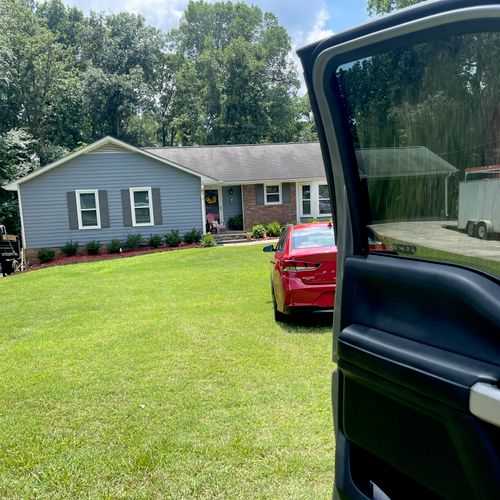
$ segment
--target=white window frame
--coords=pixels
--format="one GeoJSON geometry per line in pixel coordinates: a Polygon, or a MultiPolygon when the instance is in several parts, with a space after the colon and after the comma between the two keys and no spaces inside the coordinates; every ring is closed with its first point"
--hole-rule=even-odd
{"type": "MultiPolygon", "coordinates": [[[[282,184],[280,183],[266,183],[268,184],[264,184],[264,204],[267,205],[281,205],[282,203],[282,184]],[[267,187],[275,187],[273,186],[278,186],[278,196],[279,200],[276,202],[268,202],[267,197],[267,187]]],[[[276,195],[276,193],[272,193],[271,195],[276,195]]]]}
{"type": "Polygon", "coordinates": [[[300,221],[301,218],[308,218],[319,219],[332,217],[332,213],[320,214],[319,209],[319,186],[328,186],[327,182],[321,181],[305,181],[297,184],[297,208],[298,220],[300,221]],[[310,186],[310,213],[306,214],[303,211],[302,185],[310,186]]]}
{"type": "Polygon", "coordinates": [[[79,230],[98,229],[101,229],[101,217],[100,213],[99,192],[96,188],[92,190],[76,190],[75,193],[77,210],[78,222],[79,230]],[[82,219],[82,210],[87,211],[92,210],[96,210],[97,221],[97,225],[93,226],[83,226],[82,219]],[[94,194],[96,206],[95,209],[82,209],[81,207],[80,194],[94,194]]]}
{"type": "Polygon", "coordinates": [[[130,199],[132,222],[132,226],[137,227],[154,226],[153,200],[152,199],[152,187],[135,187],[133,188],[129,188],[130,199]],[[143,191],[148,191],[149,206],[150,216],[150,222],[146,223],[136,223],[135,206],[134,193],[143,191]]]}
{"type": "Polygon", "coordinates": [[[314,200],[313,185],[314,183],[310,182],[312,183],[305,183],[299,184],[298,189],[299,187],[299,200],[300,206],[299,217],[313,217],[314,209],[314,200]],[[304,202],[302,187],[305,186],[309,186],[310,190],[310,196],[309,200],[310,206],[310,212],[308,213],[304,213],[303,208],[303,200],[304,202]]]}
{"type": "MultiPolygon", "coordinates": [[[[321,214],[320,212],[319,203],[320,199],[319,192],[319,188],[320,186],[324,186],[328,187],[328,183],[324,182],[318,182],[317,185],[317,191],[316,195],[317,205],[317,218],[324,217],[331,217],[332,215],[331,211],[328,213],[321,214]]],[[[331,206],[331,201],[332,201],[329,196],[330,204],[330,208],[331,206]]]]}

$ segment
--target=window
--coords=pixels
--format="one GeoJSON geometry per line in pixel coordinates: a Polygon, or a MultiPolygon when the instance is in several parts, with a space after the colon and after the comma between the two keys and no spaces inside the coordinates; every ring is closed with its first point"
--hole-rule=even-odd
{"type": "Polygon", "coordinates": [[[312,215],[311,210],[311,185],[302,185],[301,187],[301,191],[302,215],[307,216],[308,216],[312,215]]]}
{"type": "Polygon", "coordinates": [[[265,184],[265,205],[282,204],[281,193],[281,184],[265,184]]]}
{"type": "Polygon", "coordinates": [[[329,191],[327,184],[319,184],[318,187],[318,204],[319,210],[318,208],[319,215],[331,215],[332,212],[331,207],[329,191]]]}
{"type": "Polygon", "coordinates": [[[499,62],[500,32],[475,33],[439,36],[424,42],[397,48],[373,54],[365,53],[363,58],[340,65],[335,75],[346,110],[346,122],[355,151],[360,178],[369,196],[367,224],[384,244],[381,249],[389,248],[400,257],[449,262],[476,268],[495,276],[500,276],[500,176],[498,166],[500,162],[500,79],[499,62]]]}
{"type": "Polygon", "coordinates": [[[333,225],[326,226],[322,225],[318,225],[305,229],[300,229],[292,231],[292,249],[318,248],[327,247],[335,247],[335,238],[333,230],[333,225]]]}
{"type": "Polygon", "coordinates": [[[154,224],[153,217],[151,187],[144,187],[142,188],[130,188],[131,207],[132,215],[132,226],[150,226],[154,224]]]}
{"type": "Polygon", "coordinates": [[[79,229],[100,229],[101,225],[99,205],[99,199],[98,190],[76,190],[76,197],[78,220],[79,229]]]}

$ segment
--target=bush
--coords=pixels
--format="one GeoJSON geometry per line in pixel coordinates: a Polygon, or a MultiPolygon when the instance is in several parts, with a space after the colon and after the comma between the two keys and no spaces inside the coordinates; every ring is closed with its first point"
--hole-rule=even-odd
{"type": "Polygon", "coordinates": [[[267,236],[274,237],[279,237],[281,234],[281,229],[282,229],[280,224],[278,221],[274,221],[268,224],[267,224],[265,228],[267,236]]]}
{"type": "Polygon", "coordinates": [[[184,242],[188,244],[193,243],[198,243],[201,239],[201,232],[198,228],[193,228],[192,230],[184,234],[183,239],[184,242]]]}
{"type": "Polygon", "coordinates": [[[122,241],[117,239],[113,239],[107,246],[107,248],[108,252],[113,254],[116,253],[120,253],[121,250],[124,245],[122,241]]]}
{"type": "Polygon", "coordinates": [[[131,250],[137,249],[142,242],[143,239],[141,234],[137,233],[130,233],[132,234],[128,234],[125,242],[127,247],[131,250]]]}
{"type": "Polygon", "coordinates": [[[235,216],[229,217],[228,221],[228,225],[229,229],[236,230],[242,230],[243,228],[243,218],[242,214],[240,214],[235,216]]]}
{"type": "Polygon", "coordinates": [[[162,245],[162,243],[163,241],[161,236],[157,234],[156,235],[152,234],[149,238],[148,240],[149,246],[153,248],[157,248],[162,245]]]}
{"type": "Polygon", "coordinates": [[[49,248],[42,248],[37,252],[37,257],[41,263],[45,263],[51,261],[55,256],[55,251],[49,248]]]}
{"type": "Polygon", "coordinates": [[[92,240],[94,241],[91,241],[85,245],[86,252],[90,255],[99,255],[101,246],[100,242],[96,240],[92,240]]]}
{"type": "Polygon", "coordinates": [[[70,241],[65,244],[61,249],[64,254],[69,257],[70,256],[75,256],[77,253],[79,245],[78,242],[76,242],[70,241]]]}
{"type": "Polygon", "coordinates": [[[166,234],[164,238],[165,240],[165,244],[169,247],[178,247],[182,241],[182,238],[180,237],[179,230],[172,230],[167,234],[166,234]]]}
{"type": "Polygon", "coordinates": [[[252,227],[251,233],[253,238],[258,239],[264,238],[266,235],[266,230],[263,224],[257,224],[252,227]]]}
{"type": "Polygon", "coordinates": [[[204,236],[201,242],[201,246],[204,247],[212,247],[216,245],[215,239],[213,238],[212,234],[208,234],[204,236]]]}
{"type": "Polygon", "coordinates": [[[309,223],[312,223],[319,222],[319,219],[315,218],[310,218],[305,222],[309,223]]]}

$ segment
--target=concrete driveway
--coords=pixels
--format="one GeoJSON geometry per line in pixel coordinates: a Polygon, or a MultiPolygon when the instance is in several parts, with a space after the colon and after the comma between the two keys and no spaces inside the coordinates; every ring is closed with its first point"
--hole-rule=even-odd
{"type": "Polygon", "coordinates": [[[377,224],[372,225],[373,230],[380,235],[408,244],[468,256],[500,261],[500,240],[482,240],[468,236],[453,229],[457,227],[457,221],[421,221],[419,222],[404,222],[377,224]]]}

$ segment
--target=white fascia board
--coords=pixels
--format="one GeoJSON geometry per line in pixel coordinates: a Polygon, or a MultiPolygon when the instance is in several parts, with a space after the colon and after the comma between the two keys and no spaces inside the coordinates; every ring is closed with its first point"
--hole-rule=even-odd
{"type": "Polygon", "coordinates": [[[218,182],[218,180],[210,178],[176,163],[165,159],[117,139],[107,136],[79,150],[72,153],[25,176],[3,186],[3,188],[9,191],[16,191],[18,185],[37,177],[65,163],[106,144],[112,144],[145,156],[183,171],[199,178],[204,182],[218,182]]]}
{"type": "Polygon", "coordinates": [[[243,185],[266,184],[276,184],[292,182],[296,183],[313,182],[326,182],[326,175],[325,177],[305,178],[274,179],[250,180],[221,181],[217,184],[224,185],[243,185]]]}

